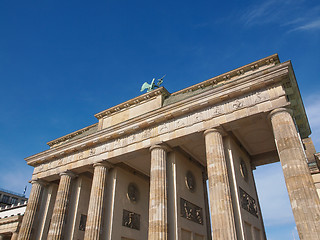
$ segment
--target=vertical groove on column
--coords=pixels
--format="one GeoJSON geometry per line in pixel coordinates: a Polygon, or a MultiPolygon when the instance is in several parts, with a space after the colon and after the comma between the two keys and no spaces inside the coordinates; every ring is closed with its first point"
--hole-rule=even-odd
{"type": "Polygon", "coordinates": [[[13,232],[10,240],[17,240],[18,238],[18,233],[17,232],[13,232]]]}
{"type": "Polygon", "coordinates": [[[306,160],[296,128],[290,113],[289,113],[287,109],[280,108],[273,111],[270,114],[276,145],[281,163],[291,205],[298,232],[301,240],[307,239],[313,240],[320,239],[320,201],[315,188],[306,160]]]}
{"type": "Polygon", "coordinates": [[[41,192],[43,187],[41,183],[38,181],[32,181],[32,187],[28,201],[26,210],[24,214],[19,234],[19,240],[28,240],[30,239],[36,212],[38,208],[41,192]]]}
{"type": "Polygon", "coordinates": [[[99,163],[94,165],[94,173],[91,192],[90,195],[90,200],[89,204],[87,221],[86,226],[84,240],[99,240],[102,229],[102,224],[103,208],[104,198],[105,184],[107,172],[107,167],[103,163],[99,163]]]}
{"type": "Polygon", "coordinates": [[[212,129],[205,131],[206,154],[207,156],[207,168],[209,185],[210,207],[211,215],[212,235],[212,239],[236,239],[236,232],[233,212],[231,194],[226,162],[224,151],[222,135],[215,129],[212,129]]]}
{"type": "Polygon", "coordinates": [[[166,150],[161,146],[156,145],[156,146],[151,147],[151,158],[150,181],[150,189],[149,212],[149,225],[148,240],[167,240],[167,193],[166,170],[166,150]]]}
{"type": "Polygon", "coordinates": [[[71,172],[65,172],[60,174],[61,176],[55,203],[54,207],[50,226],[48,235],[48,239],[53,240],[63,239],[62,238],[63,230],[65,223],[66,214],[68,202],[68,200],[70,192],[70,187],[71,179],[73,175],[71,172]]]}

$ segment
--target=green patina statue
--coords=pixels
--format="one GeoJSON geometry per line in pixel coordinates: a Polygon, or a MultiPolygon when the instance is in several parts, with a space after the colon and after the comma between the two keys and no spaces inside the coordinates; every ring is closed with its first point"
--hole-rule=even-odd
{"type": "Polygon", "coordinates": [[[163,82],[163,80],[166,75],[164,75],[160,80],[159,78],[157,84],[155,84],[155,79],[154,77],[151,83],[152,84],[149,84],[146,82],[143,84],[140,91],[142,91],[140,92],[144,91],[146,88],[148,93],[149,92],[155,89],[156,88],[160,87],[160,86],[163,82]]]}

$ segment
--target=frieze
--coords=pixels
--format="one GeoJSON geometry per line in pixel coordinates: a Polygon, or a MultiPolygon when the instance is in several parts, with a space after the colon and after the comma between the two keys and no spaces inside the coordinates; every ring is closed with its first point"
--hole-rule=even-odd
{"type": "Polygon", "coordinates": [[[203,224],[203,217],[202,208],[182,198],[180,198],[180,213],[181,217],[185,218],[189,220],[199,224],[203,224]]]}
{"type": "Polygon", "coordinates": [[[136,138],[136,136],[134,135],[130,135],[127,140],[127,143],[130,144],[135,142],[136,138]]]}
{"type": "Polygon", "coordinates": [[[81,153],[78,153],[78,158],[79,160],[83,159],[84,152],[83,154],[83,152],[79,152],[81,153]]]}
{"type": "Polygon", "coordinates": [[[89,150],[90,152],[89,151],[89,156],[91,156],[95,155],[96,151],[96,150],[97,149],[93,148],[89,150]]]}
{"type": "Polygon", "coordinates": [[[122,143],[123,139],[117,139],[113,141],[114,148],[118,148],[122,146],[122,143]]]}
{"type": "Polygon", "coordinates": [[[107,143],[103,145],[101,151],[102,152],[109,152],[111,150],[110,145],[110,143],[107,143]]]}
{"type": "Polygon", "coordinates": [[[139,134],[143,136],[140,138],[147,138],[151,137],[151,129],[144,129],[146,130],[142,131],[142,134],[139,134]]]}
{"type": "Polygon", "coordinates": [[[140,230],[140,214],[139,214],[123,209],[123,211],[122,226],[124,226],[133,229],[140,230]]]}
{"type": "Polygon", "coordinates": [[[185,119],[183,118],[184,119],[180,119],[175,122],[176,123],[176,127],[174,128],[180,128],[184,126],[185,126],[185,119]]]}
{"type": "Polygon", "coordinates": [[[258,210],[255,199],[252,197],[247,193],[240,187],[239,186],[240,200],[241,207],[253,215],[258,218],[258,210]]]}
{"type": "Polygon", "coordinates": [[[169,131],[169,127],[167,126],[170,124],[167,123],[163,123],[165,124],[161,124],[159,127],[159,133],[164,133],[169,131]]]}
{"type": "Polygon", "coordinates": [[[159,134],[165,134],[178,128],[191,126],[199,122],[206,121],[218,116],[246,107],[257,104],[270,99],[270,97],[267,90],[263,91],[258,91],[227,102],[225,102],[196,111],[193,113],[172,119],[168,121],[131,134],[111,140],[98,146],[71,154],[63,159],[61,163],[61,158],[48,162],[42,164],[36,167],[34,173],[42,172],[80,160],[106,153],[116,149],[125,147],[130,144],[134,144],[156,136],[159,134]]]}
{"type": "Polygon", "coordinates": [[[233,109],[237,110],[238,109],[244,107],[244,101],[242,100],[238,100],[238,99],[232,103],[232,105],[233,109]]]}
{"type": "Polygon", "coordinates": [[[197,122],[201,122],[203,119],[203,114],[201,111],[200,113],[196,113],[194,117],[196,121],[197,122]]]}

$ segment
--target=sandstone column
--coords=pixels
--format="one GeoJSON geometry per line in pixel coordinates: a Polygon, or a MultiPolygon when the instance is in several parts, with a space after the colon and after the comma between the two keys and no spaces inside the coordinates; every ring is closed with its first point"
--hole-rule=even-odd
{"type": "Polygon", "coordinates": [[[224,240],[229,239],[231,240],[236,239],[236,233],[230,188],[227,169],[226,160],[225,156],[224,151],[223,141],[221,133],[216,129],[209,129],[204,132],[205,138],[208,176],[211,217],[212,233],[212,239],[219,240],[219,239],[224,240]]]}
{"type": "Polygon", "coordinates": [[[289,109],[282,108],[271,111],[270,116],[276,144],[286,184],[298,232],[301,240],[307,239],[312,240],[320,239],[320,201],[315,188],[306,160],[296,128],[289,109]]]}
{"type": "Polygon", "coordinates": [[[3,235],[0,235],[0,240],[3,240],[4,239],[3,235]]]}
{"type": "Polygon", "coordinates": [[[40,201],[40,197],[42,189],[43,189],[44,183],[43,181],[36,179],[38,180],[33,180],[31,181],[32,187],[25,212],[23,218],[19,234],[19,238],[17,239],[24,240],[28,240],[31,238],[31,234],[35,218],[39,205],[40,201]]]}
{"type": "Polygon", "coordinates": [[[161,145],[155,145],[150,148],[151,154],[150,184],[149,212],[149,223],[148,240],[167,240],[167,193],[166,170],[166,147],[161,145]]]}
{"type": "Polygon", "coordinates": [[[71,180],[75,175],[70,171],[65,171],[67,172],[60,173],[60,181],[58,189],[54,207],[50,226],[48,235],[48,239],[53,240],[62,239],[63,229],[65,222],[67,208],[69,195],[70,193],[70,186],[71,180]]]}
{"type": "Polygon", "coordinates": [[[18,233],[17,232],[13,232],[11,238],[11,240],[17,240],[18,238],[18,233]]]}
{"type": "Polygon", "coordinates": [[[92,185],[88,210],[88,215],[87,219],[84,240],[96,240],[100,239],[100,235],[102,231],[102,221],[104,205],[104,200],[105,184],[106,180],[107,172],[111,165],[107,163],[102,162],[100,163],[93,164],[94,168],[94,172],[92,185]]]}

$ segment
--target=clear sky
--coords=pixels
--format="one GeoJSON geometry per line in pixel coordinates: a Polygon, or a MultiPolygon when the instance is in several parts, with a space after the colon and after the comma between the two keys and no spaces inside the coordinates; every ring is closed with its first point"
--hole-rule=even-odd
{"type": "MultiPolygon", "coordinates": [[[[0,186],[21,193],[32,174],[32,168],[26,165],[24,158],[48,149],[47,142],[76,130],[95,123],[94,114],[139,95],[142,83],[166,74],[164,85],[170,93],[278,52],[281,61],[292,60],[295,72],[313,132],[312,136],[318,151],[320,147],[320,125],[319,121],[320,87],[319,65],[320,61],[320,4],[318,0],[212,1],[165,1],[131,1],[127,0],[81,1],[40,0],[31,1],[1,0],[0,5],[0,143],[0,186]]],[[[295,226],[279,163],[268,166],[258,167],[255,172],[268,239],[293,239],[295,226]]]]}

